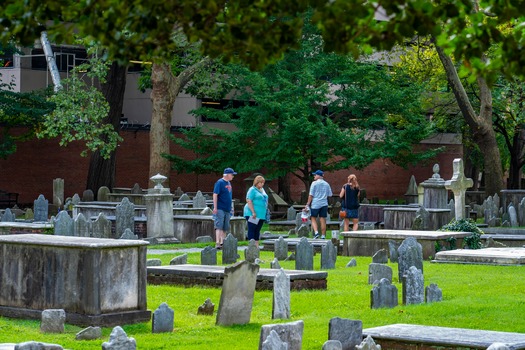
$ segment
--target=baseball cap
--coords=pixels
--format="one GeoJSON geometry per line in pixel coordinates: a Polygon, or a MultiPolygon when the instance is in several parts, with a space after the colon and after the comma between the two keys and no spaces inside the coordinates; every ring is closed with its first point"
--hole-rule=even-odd
{"type": "Polygon", "coordinates": [[[314,174],[312,175],[324,176],[324,172],[321,170],[317,170],[311,174],[314,174]]]}
{"type": "Polygon", "coordinates": [[[231,174],[236,175],[237,173],[231,168],[225,168],[223,174],[231,174]]]}

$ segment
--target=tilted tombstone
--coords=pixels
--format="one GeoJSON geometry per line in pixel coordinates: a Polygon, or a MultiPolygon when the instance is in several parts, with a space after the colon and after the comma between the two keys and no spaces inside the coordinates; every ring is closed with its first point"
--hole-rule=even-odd
{"type": "Polygon", "coordinates": [[[78,332],[75,337],[76,340],[94,340],[98,339],[102,337],[102,330],[100,327],[96,326],[90,326],[78,332]]]}
{"type": "Polygon", "coordinates": [[[222,264],[231,264],[236,262],[239,257],[238,252],[238,241],[230,232],[224,240],[223,245],[222,260],[222,264]]]}
{"type": "Polygon", "coordinates": [[[110,190],[107,186],[102,186],[98,189],[97,194],[97,201],[103,202],[107,202],[109,200],[108,196],[111,191],[110,190]]]}
{"type": "Polygon", "coordinates": [[[336,260],[337,256],[337,247],[335,247],[331,241],[327,241],[325,245],[322,246],[321,251],[321,269],[334,269],[335,267],[336,260]]]}
{"type": "Polygon", "coordinates": [[[353,267],[357,266],[357,263],[355,258],[352,258],[346,265],[346,267],[353,267]]]}
{"type": "Polygon", "coordinates": [[[284,260],[287,258],[288,254],[288,243],[284,240],[283,236],[279,236],[279,238],[278,239],[274,241],[274,257],[278,260],[284,260]]]}
{"type": "Polygon", "coordinates": [[[244,250],[245,260],[249,262],[253,263],[258,259],[260,255],[260,251],[257,245],[256,244],[255,240],[251,239],[249,242],[248,247],[244,250]]]}
{"type": "Polygon", "coordinates": [[[79,213],[74,220],[73,227],[73,235],[79,237],[90,237],[91,227],[91,222],[87,220],[86,220],[85,216],[81,213],[79,213]]]}
{"type": "Polygon", "coordinates": [[[115,233],[118,238],[124,233],[127,228],[134,234],[134,215],[135,207],[133,203],[131,203],[127,197],[124,197],[121,202],[121,203],[116,206],[116,214],[115,233]]]}
{"type": "Polygon", "coordinates": [[[386,249],[379,249],[372,257],[372,263],[383,264],[389,263],[388,262],[388,254],[386,249]]]}
{"type": "Polygon", "coordinates": [[[403,291],[402,293],[403,297],[403,304],[407,305],[424,303],[424,279],[422,271],[415,267],[416,266],[411,266],[406,272],[404,276],[402,285],[403,291]]]}
{"type": "Polygon", "coordinates": [[[371,263],[369,266],[369,274],[368,283],[371,284],[377,284],[381,279],[385,278],[389,280],[390,281],[392,281],[393,272],[391,267],[385,264],[371,263]]]}
{"type": "Polygon", "coordinates": [[[174,326],[174,310],[169,307],[164,301],[152,314],[152,333],[168,333],[173,332],[174,326]]]}
{"type": "Polygon", "coordinates": [[[111,221],[109,221],[103,213],[99,213],[99,214],[96,219],[92,222],[92,234],[91,236],[95,238],[118,238],[114,236],[113,235],[112,230],[112,226],[111,221]]]}
{"type": "Polygon", "coordinates": [[[277,272],[274,278],[273,283],[273,292],[272,315],[272,319],[289,319],[291,314],[290,309],[290,277],[286,274],[282,268],[277,272]]]}
{"type": "Polygon", "coordinates": [[[74,232],[73,223],[73,219],[71,218],[66,210],[61,210],[58,214],[54,221],[54,233],[55,235],[64,236],[72,236],[74,232]]]}
{"type": "Polygon", "coordinates": [[[210,265],[214,266],[217,265],[217,249],[213,247],[209,246],[206,246],[201,252],[201,265],[210,265]]]}
{"type": "Polygon", "coordinates": [[[119,326],[115,326],[110,335],[109,341],[102,344],[102,350],[136,350],[136,343],[135,339],[130,337],[128,338],[126,332],[119,326]]]}
{"type": "Polygon", "coordinates": [[[405,275],[407,270],[412,266],[414,266],[423,272],[423,257],[422,248],[421,244],[417,242],[416,238],[412,237],[407,237],[401,244],[398,249],[398,275],[399,281],[403,281],[403,276],[405,275]]]}
{"type": "Polygon", "coordinates": [[[187,261],[188,255],[189,254],[185,253],[184,254],[177,256],[172,259],[171,258],[170,265],[180,265],[187,264],[187,261]]]}
{"type": "Polygon", "coordinates": [[[272,330],[276,332],[280,339],[284,342],[288,344],[288,350],[302,350],[302,340],[304,328],[304,322],[301,320],[293,322],[276,324],[262,325],[259,342],[259,350],[261,350],[263,342],[267,339],[270,334],[272,330]]]}
{"type": "Polygon", "coordinates": [[[306,225],[302,225],[298,228],[297,232],[297,236],[300,237],[309,237],[310,233],[310,230],[308,226],[306,225]]]}
{"type": "Polygon", "coordinates": [[[328,340],[336,340],[340,341],[344,350],[355,349],[356,345],[360,344],[362,337],[362,321],[358,320],[345,319],[339,317],[335,317],[330,319],[329,323],[328,340]]]}
{"type": "Polygon", "coordinates": [[[6,208],[1,218],[0,217],[0,222],[15,222],[15,216],[12,212],[10,208],[6,208]]]}
{"type": "Polygon", "coordinates": [[[241,261],[231,266],[225,267],[223,284],[216,321],[216,325],[228,326],[238,324],[240,325],[249,323],[251,315],[259,265],[250,263],[246,261],[241,261]]]}
{"type": "Polygon", "coordinates": [[[442,301],[442,291],[437,285],[432,283],[433,284],[431,284],[425,288],[425,299],[427,303],[437,302],[442,301]]]}
{"type": "Polygon", "coordinates": [[[268,336],[264,341],[262,344],[262,350],[288,350],[288,345],[287,343],[282,341],[279,336],[275,330],[272,330],[268,336]]]}
{"type": "Polygon", "coordinates": [[[295,270],[313,270],[313,258],[314,252],[312,244],[308,240],[306,237],[302,237],[296,247],[295,266],[295,270]]]}
{"type": "Polygon", "coordinates": [[[398,262],[398,249],[400,245],[400,243],[394,240],[389,240],[388,242],[390,261],[391,263],[398,262]]]}
{"type": "Polygon", "coordinates": [[[387,308],[392,308],[398,306],[398,291],[395,285],[392,285],[388,279],[384,278],[379,281],[379,284],[373,287],[371,291],[371,308],[374,309],[386,307],[387,308]]]}
{"type": "Polygon", "coordinates": [[[34,205],[33,209],[34,213],[34,221],[37,222],[46,222],[48,219],[48,201],[41,193],[35,201],[34,200],[34,205]]]}
{"type": "Polygon", "coordinates": [[[82,198],[82,202],[90,202],[94,201],[94,192],[90,189],[86,189],[83,193],[82,198]]]}

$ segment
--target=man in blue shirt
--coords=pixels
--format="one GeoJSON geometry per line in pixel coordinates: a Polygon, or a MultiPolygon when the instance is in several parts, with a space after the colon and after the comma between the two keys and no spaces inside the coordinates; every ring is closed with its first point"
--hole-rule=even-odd
{"type": "Polygon", "coordinates": [[[314,238],[319,238],[326,239],[326,219],[328,212],[328,197],[332,197],[332,191],[330,186],[323,178],[325,172],[318,170],[313,173],[314,177],[314,181],[311,185],[307,202],[306,208],[310,207],[312,228],[314,232],[314,238]],[[319,235],[316,217],[319,217],[321,229],[321,238],[319,235]]]}
{"type": "Polygon", "coordinates": [[[225,237],[230,227],[230,217],[232,213],[232,187],[230,182],[237,173],[231,168],[224,168],[223,177],[215,183],[213,193],[213,209],[214,225],[216,232],[216,248],[221,249],[225,237]]]}

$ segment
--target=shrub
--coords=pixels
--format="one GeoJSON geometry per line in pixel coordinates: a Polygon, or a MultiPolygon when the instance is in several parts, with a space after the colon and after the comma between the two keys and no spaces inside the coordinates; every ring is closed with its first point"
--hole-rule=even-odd
{"type": "Polygon", "coordinates": [[[464,243],[463,248],[474,249],[482,249],[481,241],[480,237],[483,232],[476,224],[474,220],[470,219],[465,219],[457,220],[453,219],[450,223],[443,226],[440,230],[442,231],[465,232],[471,232],[472,234],[465,237],[463,241],[464,243]]]}

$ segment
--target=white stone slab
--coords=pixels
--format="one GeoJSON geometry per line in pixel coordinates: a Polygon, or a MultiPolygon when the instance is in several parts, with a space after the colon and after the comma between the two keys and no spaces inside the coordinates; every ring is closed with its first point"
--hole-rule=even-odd
{"type": "Polygon", "coordinates": [[[444,251],[436,253],[434,262],[441,263],[457,263],[480,264],[505,265],[521,265],[525,264],[525,248],[511,247],[508,248],[504,247],[495,247],[493,248],[488,248],[472,250],[470,249],[461,249],[448,251],[444,251]]]}
{"type": "Polygon", "coordinates": [[[402,239],[413,237],[419,240],[439,240],[446,239],[450,237],[462,238],[472,234],[468,232],[435,231],[407,230],[363,230],[361,231],[346,231],[341,233],[341,236],[351,238],[373,238],[402,239]]]}
{"type": "MultiPolygon", "coordinates": [[[[512,349],[525,349],[525,334],[521,333],[501,332],[497,331],[456,328],[429,326],[402,324],[395,324],[386,326],[371,328],[363,330],[363,338],[370,335],[377,344],[381,344],[383,348],[389,348],[383,346],[382,341],[396,342],[396,344],[405,343],[408,349],[415,344],[437,345],[446,348],[470,348],[485,349],[495,342],[504,343],[512,349]]],[[[400,347],[395,348],[400,349],[400,347]]]]}

